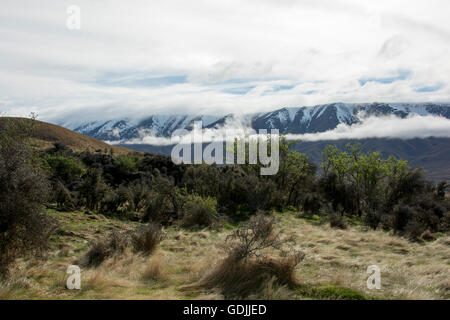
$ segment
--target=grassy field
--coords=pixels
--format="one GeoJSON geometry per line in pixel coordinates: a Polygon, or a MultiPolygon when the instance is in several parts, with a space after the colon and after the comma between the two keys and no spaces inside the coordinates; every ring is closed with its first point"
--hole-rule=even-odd
{"type": "MultiPolygon", "coordinates": [[[[19,260],[14,267],[11,279],[0,285],[0,299],[224,299],[219,290],[194,289],[186,287],[197,282],[225,257],[223,245],[225,239],[235,226],[228,225],[220,231],[202,230],[193,232],[171,227],[165,229],[166,237],[152,255],[144,256],[128,251],[121,255],[110,258],[96,268],[81,268],[81,290],[69,290],[65,288],[67,277],[66,270],[69,265],[77,264],[89,248],[89,243],[98,238],[104,237],[108,232],[133,230],[139,223],[109,219],[104,216],[79,212],[58,212],[50,209],[49,214],[59,219],[60,225],[57,235],[52,236],[51,242],[52,246],[45,259],[33,258],[19,260]]],[[[450,236],[438,234],[435,241],[415,243],[382,231],[371,231],[357,223],[349,221],[350,227],[345,230],[332,229],[317,216],[306,219],[293,212],[275,213],[278,218],[277,227],[284,230],[284,235],[296,238],[296,249],[305,252],[305,258],[296,268],[295,275],[299,283],[295,289],[277,285],[270,280],[258,294],[247,297],[259,299],[450,299],[450,236]],[[370,264],[381,267],[381,290],[370,290],[366,288],[367,268],[370,264]]]]}

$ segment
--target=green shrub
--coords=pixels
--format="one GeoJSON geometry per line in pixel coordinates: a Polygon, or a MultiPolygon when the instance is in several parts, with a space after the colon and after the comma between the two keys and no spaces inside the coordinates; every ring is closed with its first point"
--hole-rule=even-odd
{"type": "Polygon", "coordinates": [[[45,159],[55,177],[61,180],[66,184],[71,183],[75,180],[80,178],[86,171],[86,169],[81,160],[77,158],[60,154],[46,154],[45,159]]]}
{"type": "Polygon", "coordinates": [[[296,291],[299,295],[314,299],[335,300],[341,299],[344,300],[366,300],[367,298],[364,294],[354,289],[336,286],[336,285],[327,284],[321,286],[313,287],[315,286],[300,285],[296,291]]]}
{"type": "Polygon", "coordinates": [[[37,254],[48,247],[48,240],[55,227],[55,221],[46,214],[43,206],[48,198],[50,188],[47,177],[41,169],[42,163],[37,157],[29,145],[28,138],[31,134],[33,124],[32,120],[5,119],[0,122],[0,277],[7,275],[10,265],[19,257],[31,254],[37,254]]]}
{"type": "Polygon", "coordinates": [[[209,197],[204,198],[200,196],[193,195],[189,195],[186,197],[186,201],[183,207],[183,213],[181,221],[181,226],[186,228],[201,227],[199,228],[207,227],[211,227],[215,225],[219,221],[216,209],[217,205],[217,202],[215,198],[209,197]]]}
{"type": "Polygon", "coordinates": [[[140,164],[140,160],[137,156],[129,155],[121,155],[114,159],[114,164],[118,167],[120,171],[125,173],[130,172],[137,172],[140,164]]]}

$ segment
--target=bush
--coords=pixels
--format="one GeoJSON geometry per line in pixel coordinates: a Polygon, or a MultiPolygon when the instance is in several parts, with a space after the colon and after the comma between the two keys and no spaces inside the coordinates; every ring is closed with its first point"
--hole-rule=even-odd
{"type": "Polygon", "coordinates": [[[19,257],[29,254],[37,254],[48,247],[48,239],[56,224],[45,212],[43,205],[47,199],[49,188],[48,179],[41,169],[42,164],[35,156],[28,144],[32,122],[21,121],[17,119],[0,121],[0,276],[6,276],[10,265],[19,257]]]}
{"type": "Polygon", "coordinates": [[[290,247],[290,253],[285,250],[284,245],[291,244],[294,242],[292,238],[284,239],[280,236],[281,232],[276,232],[274,226],[274,218],[265,216],[260,213],[252,217],[237,230],[227,237],[225,244],[225,249],[229,254],[214,270],[193,287],[215,288],[219,288],[226,298],[242,298],[254,293],[260,292],[267,283],[273,280],[282,285],[293,286],[297,284],[294,274],[295,268],[305,255],[295,251],[290,247]],[[274,258],[266,256],[266,249],[274,249],[280,252],[283,258],[274,258]]]}
{"type": "Polygon", "coordinates": [[[380,218],[380,223],[383,229],[383,230],[387,231],[393,229],[395,220],[394,216],[390,214],[382,214],[380,218]]]}
{"type": "Polygon", "coordinates": [[[54,188],[55,198],[57,205],[58,209],[63,211],[67,211],[72,210],[75,208],[75,204],[71,194],[69,190],[59,181],[58,180],[54,188]]]}
{"type": "Polygon", "coordinates": [[[439,225],[439,230],[442,232],[446,232],[450,231],[450,212],[446,212],[441,219],[440,226],[439,225]]]}
{"type": "Polygon", "coordinates": [[[75,180],[80,178],[86,171],[86,170],[82,162],[77,158],[71,156],[67,156],[62,154],[49,154],[45,156],[45,160],[51,168],[52,173],[54,177],[62,181],[67,185],[73,183],[75,180]]]}
{"type": "Polygon", "coordinates": [[[347,228],[347,226],[343,216],[337,213],[331,213],[329,216],[330,225],[332,228],[345,229],[347,228]]]}
{"type": "Polygon", "coordinates": [[[404,231],[406,226],[415,214],[415,213],[414,209],[408,206],[404,205],[399,205],[395,206],[392,213],[393,219],[393,223],[392,227],[395,233],[396,232],[400,232],[404,231]]]}
{"type": "Polygon", "coordinates": [[[148,255],[154,252],[160,242],[164,239],[165,235],[162,226],[151,223],[151,224],[143,226],[138,227],[135,231],[131,236],[131,242],[134,252],[139,252],[148,255]]]}
{"type": "Polygon", "coordinates": [[[217,266],[212,273],[208,274],[197,286],[210,289],[215,288],[219,288],[226,299],[235,298],[244,298],[251,294],[261,292],[268,282],[272,280],[281,285],[286,285],[293,287],[298,284],[294,274],[295,268],[302,259],[301,254],[293,257],[276,259],[272,258],[254,258],[246,260],[241,260],[230,255],[217,266]]]}
{"type": "Polygon", "coordinates": [[[212,227],[218,223],[218,217],[216,209],[217,203],[216,199],[211,197],[203,198],[199,196],[194,195],[190,195],[186,197],[186,201],[183,210],[183,215],[181,221],[181,226],[187,228],[199,227],[201,228],[208,227],[212,227]]]}
{"type": "Polygon", "coordinates": [[[82,260],[82,264],[88,267],[96,267],[100,265],[104,260],[116,254],[120,254],[124,252],[127,246],[128,242],[126,236],[120,233],[116,232],[112,232],[107,239],[98,240],[92,244],[90,249],[85,255],[82,260]]]}
{"type": "Polygon", "coordinates": [[[153,181],[152,192],[151,196],[152,198],[148,207],[147,207],[143,216],[143,220],[166,225],[173,223],[178,218],[178,214],[180,213],[184,199],[182,190],[175,186],[174,180],[160,176],[156,176],[153,181]]]}
{"type": "Polygon", "coordinates": [[[417,221],[413,220],[409,222],[408,223],[405,228],[406,234],[407,235],[409,239],[414,241],[418,240],[424,231],[424,226],[417,221]]]}
{"type": "Polygon", "coordinates": [[[250,218],[250,219],[234,232],[226,238],[227,247],[226,248],[230,256],[232,256],[237,259],[246,259],[250,257],[260,257],[264,254],[264,250],[270,248],[281,249],[282,245],[292,240],[291,239],[281,240],[280,236],[281,232],[275,232],[274,225],[274,217],[266,216],[262,213],[258,213],[250,218]]]}
{"type": "Polygon", "coordinates": [[[99,240],[92,244],[90,250],[84,255],[82,264],[88,267],[96,267],[100,265],[106,258],[110,257],[111,253],[111,251],[106,240],[99,240]]]}
{"type": "Polygon", "coordinates": [[[370,209],[369,208],[365,215],[364,220],[365,224],[371,228],[375,230],[379,225],[381,221],[381,215],[378,211],[370,209]]]}
{"type": "Polygon", "coordinates": [[[306,195],[303,201],[303,211],[305,215],[310,217],[314,214],[318,214],[320,210],[321,206],[321,202],[322,200],[318,195],[309,193],[311,194],[306,195]]]}

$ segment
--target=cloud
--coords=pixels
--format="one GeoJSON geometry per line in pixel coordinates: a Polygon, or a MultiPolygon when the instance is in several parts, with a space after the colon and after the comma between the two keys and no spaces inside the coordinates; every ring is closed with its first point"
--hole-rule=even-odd
{"type": "Polygon", "coordinates": [[[434,116],[423,116],[416,115],[403,119],[395,116],[381,117],[369,117],[361,119],[361,122],[353,125],[339,124],[335,129],[319,133],[296,135],[286,135],[287,139],[306,141],[334,140],[345,139],[385,138],[391,138],[410,139],[417,138],[440,137],[450,138],[450,119],[434,116]]]}
{"type": "MultiPolygon", "coordinates": [[[[406,139],[436,137],[441,137],[450,138],[450,119],[442,117],[426,115],[428,116],[415,115],[404,118],[400,118],[393,115],[382,117],[371,116],[367,117],[361,116],[358,123],[351,125],[341,123],[335,129],[324,132],[303,134],[286,134],[287,140],[316,141],[350,139],[385,138],[393,138],[406,139]]],[[[202,130],[202,138],[203,142],[209,142],[219,140],[227,140],[227,138],[255,136],[259,133],[252,130],[242,119],[236,118],[225,123],[223,127],[215,129],[210,128],[202,130]]],[[[171,145],[175,142],[182,141],[186,143],[193,140],[192,132],[186,133],[179,135],[175,134],[175,139],[160,137],[156,137],[146,132],[141,132],[140,137],[134,139],[109,142],[115,144],[140,144],[163,145],[171,145]]],[[[199,139],[200,132],[195,136],[199,139]]]]}
{"type": "Polygon", "coordinates": [[[35,111],[42,120],[59,123],[114,119],[127,117],[140,118],[153,114],[208,114],[249,113],[273,110],[283,106],[291,107],[336,102],[397,102],[450,101],[450,24],[448,17],[450,2],[443,0],[411,0],[364,2],[357,0],[284,1],[266,0],[237,1],[178,0],[156,1],[137,0],[130,4],[121,0],[76,1],[81,10],[81,30],[66,29],[67,8],[74,1],[28,0],[3,2],[0,17],[0,41],[2,45],[2,57],[0,61],[0,113],[25,116],[35,111]]]}

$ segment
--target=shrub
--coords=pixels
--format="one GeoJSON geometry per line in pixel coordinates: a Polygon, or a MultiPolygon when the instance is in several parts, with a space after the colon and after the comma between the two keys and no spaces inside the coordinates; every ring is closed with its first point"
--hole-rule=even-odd
{"type": "Polygon", "coordinates": [[[439,225],[439,230],[442,232],[446,232],[450,231],[450,212],[446,212],[441,219],[440,226],[439,225]]]}
{"type": "Polygon", "coordinates": [[[274,226],[274,218],[265,216],[260,213],[252,217],[237,230],[226,239],[225,246],[228,256],[209,274],[192,287],[219,288],[226,298],[243,298],[250,294],[259,292],[266,286],[269,281],[275,281],[282,285],[293,286],[297,284],[294,274],[295,268],[302,259],[304,255],[291,249],[289,253],[284,249],[284,245],[291,244],[294,242],[292,238],[284,239],[280,236],[281,232],[276,232],[274,226]],[[266,256],[266,249],[274,249],[280,252],[284,257],[282,258],[275,258],[266,256]]]}
{"type": "Polygon", "coordinates": [[[59,181],[57,181],[56,185],[54,188],[55,198],[57,205],[58,209],[64,211],[69,210],[73,210],[75,206],[75,204],[72,198],[72,196],[69,190],[59,181]]]}
{"type": "Polygon", "coordinates": [[[129,155],[121,155],[114,159],[114,165],[119,169],[120,173],[125,174],[136,172],[137,172],[138,168],[140,164],[140,160],[137,156],[129,155]]]}
{"type": "Polygon", "coordinates": [[[90,249],[85,255],[82,260],[82,264],[88,267],[96,267],[100,265],[104,260],[116,254],[120,254],[124,252],[127,246],[128,242],[126,236],[120,233],[116,232],[112,232],[107,239],[102,239],[97,241],[92,244],[90,249]]]}
{"type": "Polygon", "coordinates": [[[421,239],[425,241],[429,241],[436,240],[436,237],[429,231],[431,230],[426,230],[421,234],[420,239],[421,239]]]}
{"type": "Polygon", "coordinates": [[[381,215],[378,211],[370,209],[368,209],[365,215],[364,220],[365,224],[371,228],[375,230],[379,225],[381,220],[381,215]]]}
{"type": "Polygon", "coordinates": [[[405,228],[406,234],[407,235],[409,239],[414,241],[419,239],[421,235],[424,231],[424,226],[417,221],[413,220],[411,220],[406,226],[405,228]]]}
{"type": "Polygon", "coordinates": [[[136,182],[136,181],[129,186],[130,193],[132,197],[132,201],[134,208],[135,211],[139,211],[143,209],[149,205],[150,201],[150,189],[148,185],[145,181],[141,180],[136,182]]]}
{"type": "Polygon", "coordinates": [[[383,229],[383,230],[387,231],[391,229],[393,229],[395,219],[393,215],[389,214],[382,214],[380,218],[380,223],[383,229]]]}
{"type": "Polygon", "coordinates": [[[109,247],[112,252],[120,254],[124,252],[128,244],[128,240],[126,236],[118,232],[112,232],[109,237],[109,247]]]}
{"type": "Polygon", "coordinates": [[[154,252],[160,242],[164,239],[165,235],[162,226],[151,223],[150,224],[143,226],[138,227],[135,231],[131,236],[131,242],[134,252],[139,252],[148,255],[154,252]]]}
{"type": "Polygon", "coordinates": [[[174,180],[160,176],[156,176],[153,181],[152,192],[152,198],[148,207],[147,207],[143,216],[143,220],[166,225],[170,224],[177,219],[182,207],[184,201],[183,190],[175,186],[174,180]]]}
{"type": "Polygon", "coordinates": [[[0,276],[6,276],[10,265],[19,257],[29,254],[37,254],[48,247],[48,239],[56,224],[44,211],[43,205],[47,199],[49,188],[48,179],[41,169],[42,164],[35,156],[28,144],[32,124],[25,120],[13,119],[9,121],[6,119],[0,123],[0,276]]]}
{"type": "Polygon", "coordinates": [[[232,298],[244,298],[251,294],[261,292],[268,282],[272,280],[281,285],[287,285],[293,287],[298,284],[294,274],[295,268],[302,259],[302,255],[298,255],[287,258],[255,258],[244,260],[238,259],[233,256],[229,256],[216,267],[213,272],[207,275],[197,286],[205,288],[219,288],[226,299],[232,298]]]}
{"type": "Polygon", "coordinates": [[[82,264],[88,267],[96,267],[100,265],[103,261],[111,255],[111,251],[106,240],[100,240],[95,242],[91,245],[91,249],[87,252],[83,258],[83,260],[82,264]]]}
{"type": "Polygon", "coordinates": [[[216,199],[211,197],[203,198],[199,196],[193,195],[188,195],[183,210],[183,214],[181,222],[181,226],[186,228],[201,227],[212,227],[218,223],[218,217],[216,209],[217,203],[216,199]]]}
{"type": "Polygon", "coordinates": [[[399,205],[395,206],[392,213],[393,219],[393,225],[392,225],[394,232],[399,232],[404,231],[406,226],[410,220],[411,220],[415,213],[414,209],[408,206],[404,205],[399,205]]]}
{"type": "Polygon", "coordinates": [[[337,213],[331,213],[329,216],[330,225],[332,228],[345,229],[347,228],[347,226],[343,216],[337,213]]]}
{"type": "Polygon", "coordinates": [[[316,214],[320,212],[319,211],[321,207],[321,200],[319,196],[315,194],[311,194],[306,195],[303,201],[303,210],[305,215],[307,216],[311,216],[316,213],[316,214]]]}
{"type": "Polygon", "coordinates": [[[282,245],[293,240],[291,239],[281,240],[280,236],[281,232],[275,232],[274,225],[274,217],[270,216],[266,216],[262,213],[258,213],[252,217],[233,233],[226,238],[227,247],[226,248],[229,254],[237,259],[246,259],[250,257],[261,257],[264,253],[265,249],[273,248],[281,250],[282,249],[282,245]]]}
{"type": "Polygon", "coordinates": [[[86,171],[86,170],[82,162],[77,158],[70,156],[63,155],[61,152],[57,154],[49,154],[45,156],[45,160],[51,168],[52,173],[54,177],[62,181],[66,184],[71,184],[75,180],[80,178],[86,171]]]}
{"type": "Polygon", "coordinates": [[[105,196],[111,189],[105,182],[102,177],[102,170],[98,169],[90,168],[87,172],[83,177],[83,182],[80,187],[80,196],[85,200],[85,204],[88,209],[94,210],[98,210],[101,206],[101,202],[105,196]]]}

